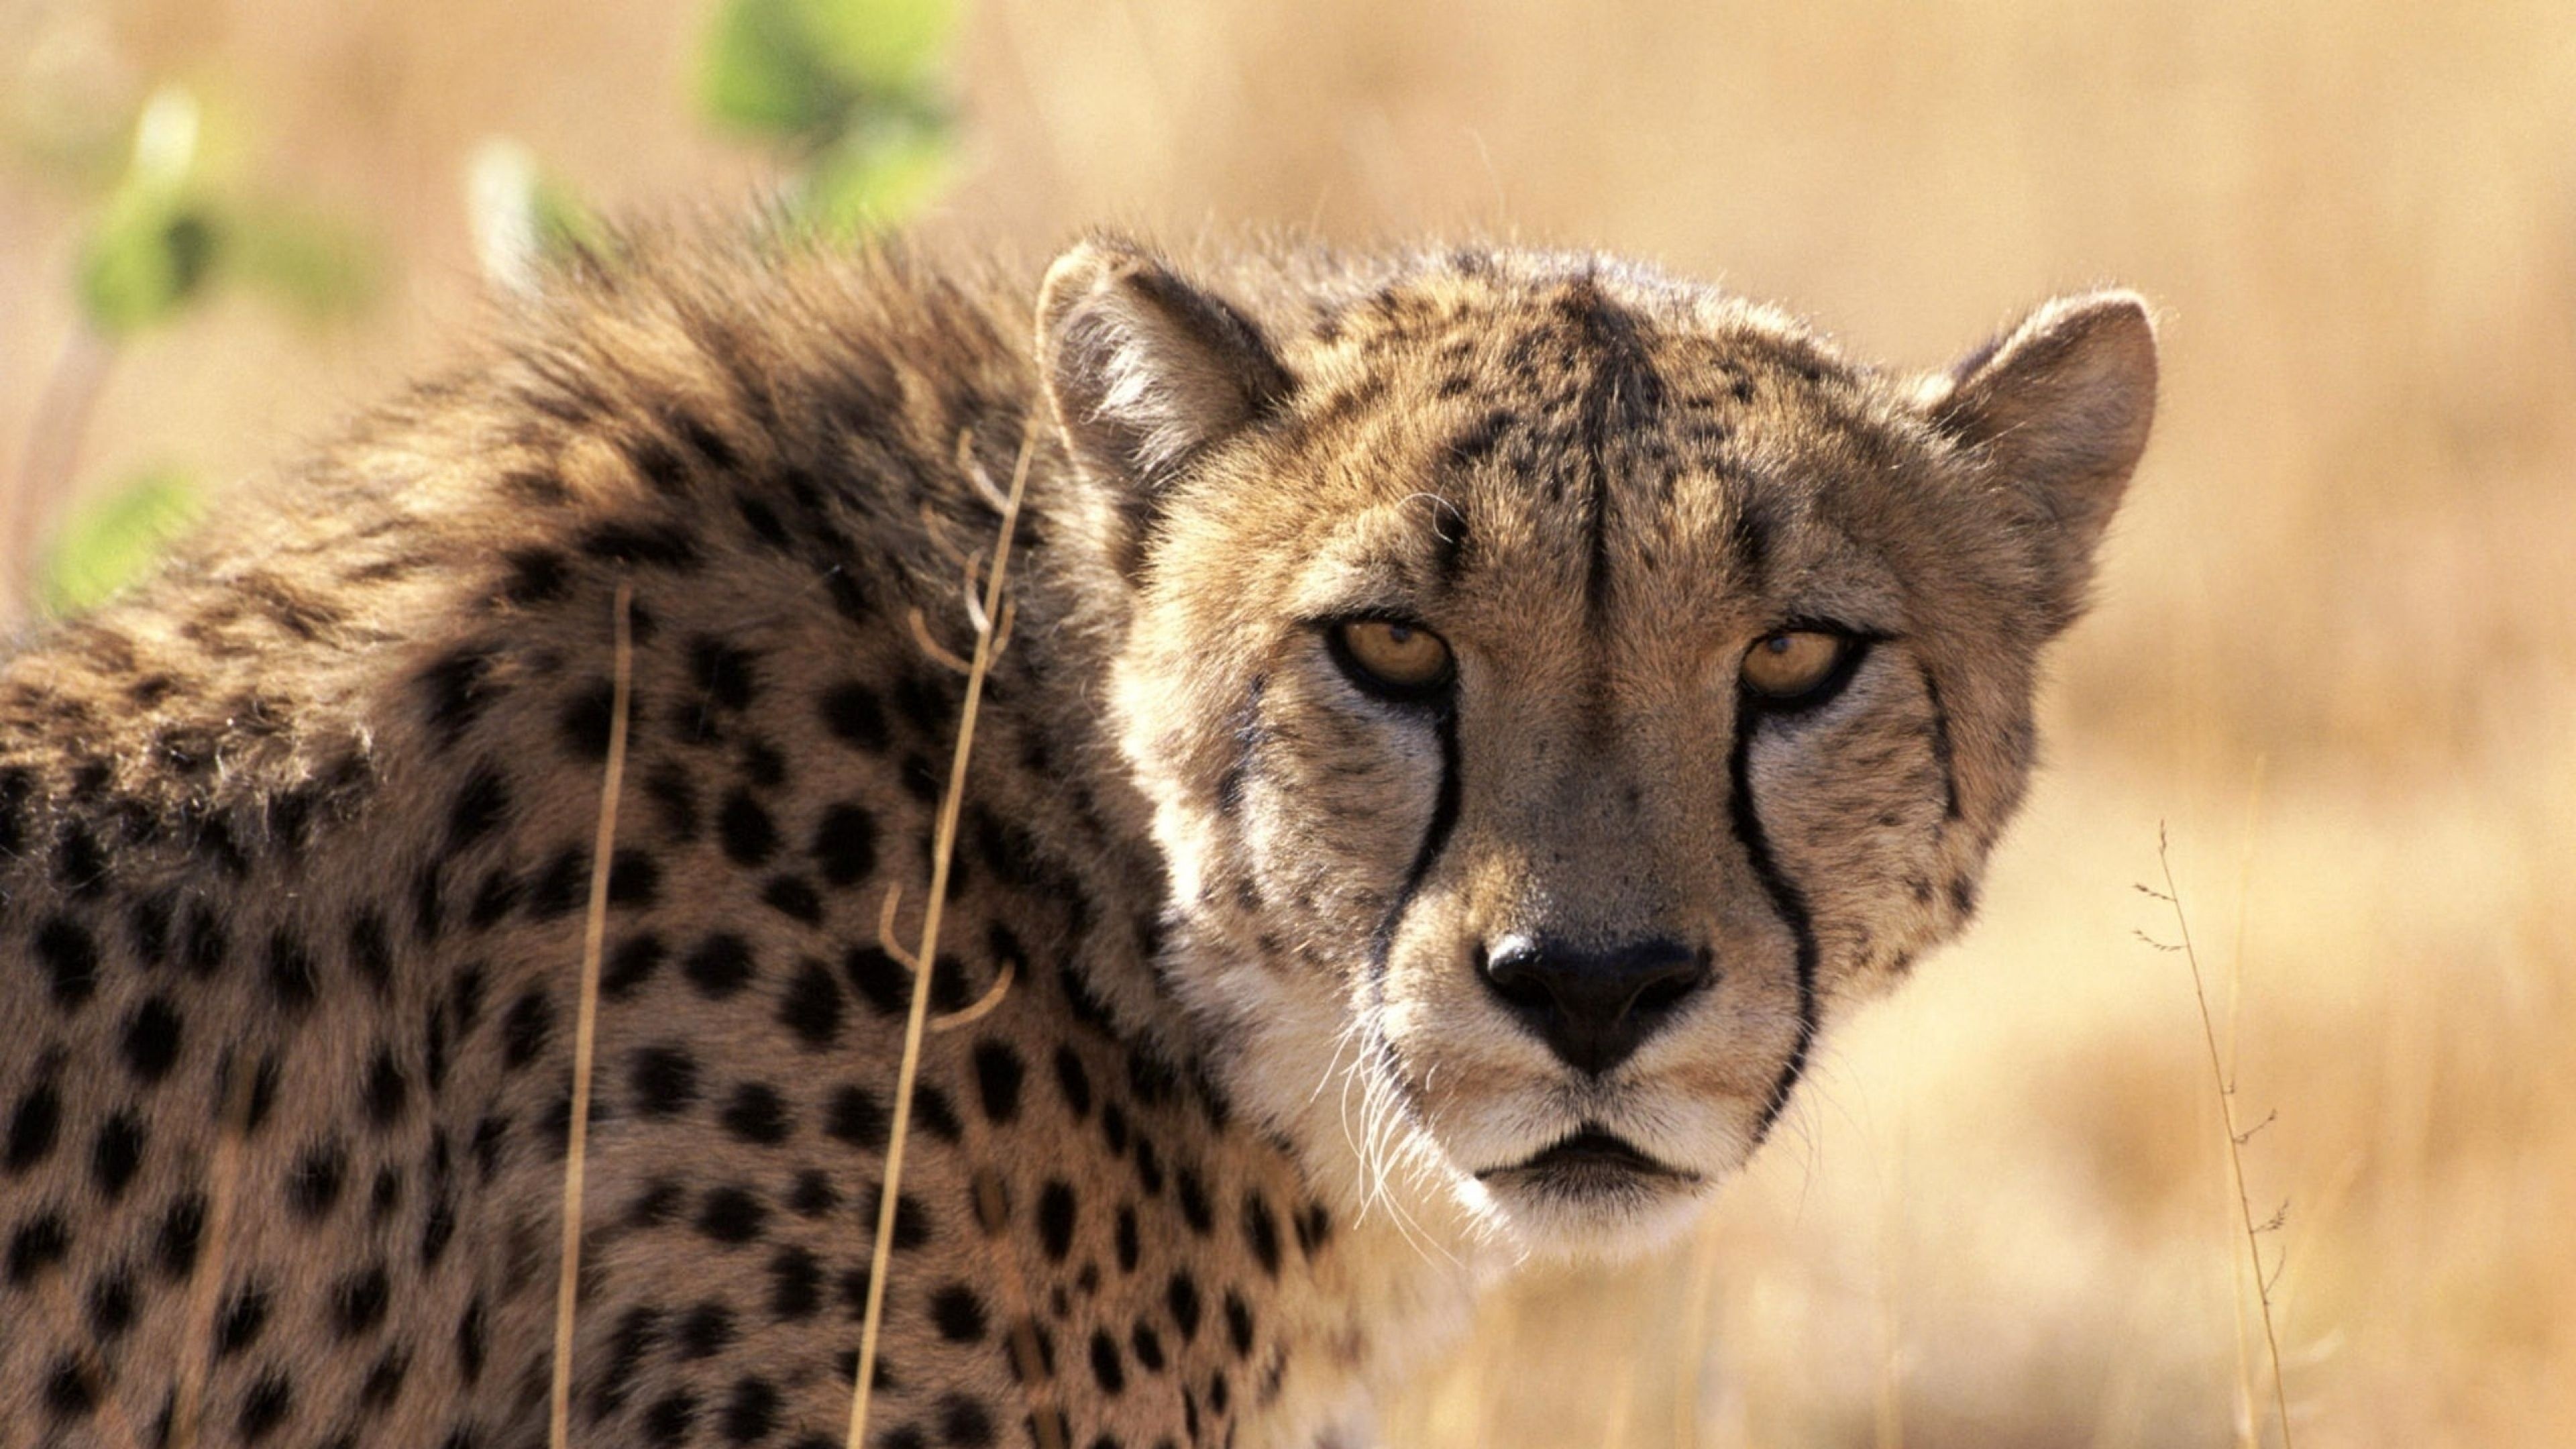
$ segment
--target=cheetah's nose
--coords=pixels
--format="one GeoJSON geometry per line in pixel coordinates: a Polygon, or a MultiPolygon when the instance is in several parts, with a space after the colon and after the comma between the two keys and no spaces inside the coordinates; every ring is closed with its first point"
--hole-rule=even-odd
{"type": "Polygon", "coordinates": [[[1713,978],[1709,955],[1670,940],[1640,940],[1601,951],[1584,951],[1541,938],[1515,934],[1478,953],[1478,977],[1565,1062],[1588,1075],[1603,1075],[1624,1060],[1692,994],[1713,978]]]}

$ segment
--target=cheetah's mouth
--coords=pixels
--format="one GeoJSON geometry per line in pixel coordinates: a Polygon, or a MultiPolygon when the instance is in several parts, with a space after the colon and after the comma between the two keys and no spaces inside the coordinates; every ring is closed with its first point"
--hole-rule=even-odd
{"type": "Polygon", "coordinates": [[[1479,1181],[1501,1181],[1573,1191],[1632,1184],[1639,1178],[1660,1178],[1679,1183],[1696,1182],[1699,1175],[1661,1162],[1626,1140],[1589,1122],[1578,1131],[1521,1162],[1476,1172],[1479,1181]]]}

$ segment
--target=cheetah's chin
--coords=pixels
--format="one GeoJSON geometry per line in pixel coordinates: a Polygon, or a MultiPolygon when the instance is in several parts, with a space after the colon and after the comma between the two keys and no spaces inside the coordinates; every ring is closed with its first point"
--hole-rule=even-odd
{"type": "Polygon", "coordinates": [[[1619,1259],[1640,1255],[1670,1240],[1694,1219],[1711,1185],[1705,1175],[1661,1160],[1604,1128],[1588,1122],[1565,1137],[1519,1160],[1473,1172],[1472,1179],[1483,1209],[1523,1249],[1537,1256],[1619,1259]]]}

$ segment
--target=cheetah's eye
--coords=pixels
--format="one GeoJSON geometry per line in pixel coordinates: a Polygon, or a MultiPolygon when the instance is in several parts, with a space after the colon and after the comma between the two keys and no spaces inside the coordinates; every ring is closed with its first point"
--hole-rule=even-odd
{"type": "Polygon", "coordinates": [[[1331,625],[1327,633],[1337,662],[1359,687],[1385,698],[1417,703],[1433,696],[1447,686],[1455,669],[1451,651],[1446,642],[1433,632],[1418,625],[1382,619],[1358,619],[1331,625]]]}
{"type": "Polygon", "coordinates": [[[1853,647],[1850,636],[1819,629],[1789,629],[1770,634],[1756,641],[1743,658],[1739,674],[1747,687],[1760,699],[1775,704],[1794,704],[1814,694],[1835,677],[1853,647]]]}

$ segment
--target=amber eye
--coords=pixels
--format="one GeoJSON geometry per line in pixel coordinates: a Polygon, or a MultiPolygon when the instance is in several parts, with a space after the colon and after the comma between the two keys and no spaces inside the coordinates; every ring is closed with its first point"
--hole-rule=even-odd
{"type": "Polygon", "coordinates": [[[1329,630],[1334,653],[1344,669],[1362,687],[1391,698],[1418,700],[1438,691],[1449,681],[1453,668],[1452,650],[1438,635],[1417,625],[1381,619],[1362,619],[1338,623],[1329,630]]]}
{"type": "Polygon", "coordinates": [[[1847,636],[1822,630],[1797,629],[1780,631],[1758,640],[1744,656],[1740,677],[1755,694],[1770,702],[1792,703],[1814,692],[1834,676],[1851,644],[1847,636]]]}

